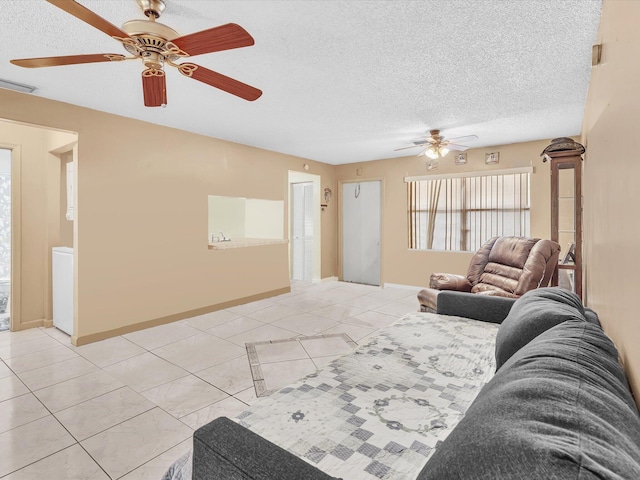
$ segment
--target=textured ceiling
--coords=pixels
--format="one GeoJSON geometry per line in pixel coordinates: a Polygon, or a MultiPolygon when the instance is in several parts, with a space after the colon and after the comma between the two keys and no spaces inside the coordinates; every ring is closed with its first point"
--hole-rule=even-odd
{"type": "MultiPolygon", "coordinates": [[[[29,69],[10,65],[9,59],[94,53],[125,53],[120,43],[43,0],[0,0],[0,78],[36,86],[36,95],[219,138],[333,164],[406,156],[414,151],[393,151],[423,137],[429,129],[439,128],[447,138],[475,133],[479,138],[468,146],[481,147],[579,134],[590,73],[591,46],[595,41],[602,0],[348,0],[277,0],[169,0],[161,21],[184,35],[229,22],[241,24],[255,39],[255,46],[195,57],[194,62],[264,90],[263,96],[254,102],[247,102],[179,74],[175,69],[167,69],[167,108],[144,108],[139,61],[29,69]]],[[[135,0],[80,0],[82,4],[119,27],[127,20],[144,18],[135,0]]]]}

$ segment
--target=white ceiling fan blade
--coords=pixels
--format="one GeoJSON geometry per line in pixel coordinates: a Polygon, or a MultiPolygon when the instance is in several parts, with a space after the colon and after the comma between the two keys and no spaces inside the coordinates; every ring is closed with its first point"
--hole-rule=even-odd
{"type": "Polygon", "coordinates": [[[450,142],[460,143],[464,143],[470,141],[477,140],[479,136],[473,135],[466,135],[468,136],[457,137],[449,139],[446,140],[450,142]]]}
{"type": "Polygon", "coordinates": [[[466,151],[469,147],[461,145],[453,144],[445,142],[442,146],[450,150],[462,151],[466,151]]]}
{"type": "Polygon", "coordinates": [[[423,145],[411,145],[413,146],[408,146],[395,149],[394,150],[394,151],[398,151],[413,148],[420,147],[423,145]]]}

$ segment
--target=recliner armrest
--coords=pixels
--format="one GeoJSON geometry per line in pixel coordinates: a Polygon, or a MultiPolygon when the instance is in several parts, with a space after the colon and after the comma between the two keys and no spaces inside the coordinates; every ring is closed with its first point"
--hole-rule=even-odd
{"type": "Polygon", "coordinates": [[[472,286],[466,277],[461,275],[445,273],[433,273],[430,277],[429,287],[440,290],[449,290],[465,292],[471,292],[472,286]]]}
{"type": "Polygon", "coordinates": [[[517,299],[497,296],[476,294],[446,290],[438,293],[437,300],[436,313],[446,315],[463,317],[493,323],[500,323],[506,318],[510,311],[512,306],[517,299]]]}

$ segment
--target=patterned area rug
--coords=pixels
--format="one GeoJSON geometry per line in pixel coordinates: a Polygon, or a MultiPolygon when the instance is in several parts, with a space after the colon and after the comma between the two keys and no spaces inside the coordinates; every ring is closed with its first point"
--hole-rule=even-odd
{"type": "Polygon", "coordinates": [[[323,368],[261,400],[234,419],[239,423],[333,476],[349,479],[369,480],[380,479],[414,479],[439,443],[451,432],[480,390],[491,378],[495,369],[494,348],[497,325],[466,319],[425,313],[409,314],[360,347],[352,354],[340,357],[323,368]]]}
{"type": "Polygon", "coordinates": [[[267,396],[292,382],[307,375],[315,373],[318,367],[325,363],[319,363],[322,359],[348,353],[356,348],[357,344],[346,334],[330,334],[326,335],[304,336],[278,340],[247,343],[246,347],[257,398],[267,396]]]}

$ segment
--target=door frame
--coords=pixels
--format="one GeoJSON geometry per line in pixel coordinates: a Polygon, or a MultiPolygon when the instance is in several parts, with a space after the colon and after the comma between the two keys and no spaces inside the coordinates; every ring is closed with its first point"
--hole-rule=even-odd
{"type": "Polygon", "coordinates": [[[339,281],[344,281],[343,274],[343,201],[342,196],[343,188],[343,184],[354,183],[362,183],[376,181],[380,182],[380,233],[380,289],[385,284],[384,279],[384,263],[383,259],[384,243],[384,214],[385,182],[383,177],[366,177],[360,178],[338,180],[338,223],[337,227],[338,243],[338,256],[337,260],[338,266],[338,277],[339,281]]]}
{"type": "Polygon", "coordinates": [[[289,276],[290,280],[292,276],[292,207],[292,184],[297,183],[304,183],[311,182],[313,185],[313,239],[312,243],[313,247],[312,262],[312,282],[317,283],[321,282],[321,242],[322,238],[321,233],[321,176],[319,175],[296,171],[288,170],[287,194],[288,198],[287,207],[288,242],[289,276]]]}
{"type": "Polygon", "coordinates": [[[15,331],[20,329],[21,323],[21,236],[22,229],[21,224],[21,147],[19,144],[13,144],[0,142],[0,148],[4,149],[11,150],[11,260],[10,311],[10,331],[15,331]]]}

